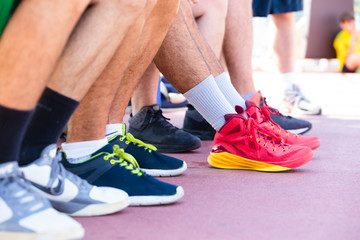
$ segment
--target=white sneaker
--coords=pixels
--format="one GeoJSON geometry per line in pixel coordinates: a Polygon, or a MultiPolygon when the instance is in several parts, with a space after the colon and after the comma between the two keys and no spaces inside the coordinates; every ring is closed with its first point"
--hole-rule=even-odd
{"type": "Polygon", "coordinates": [[[92,216],[109,214],[120,211],[128,206],[130,201],[127,193],[119,189],[108,187],[97,187],[90,184],[76,175],[66,170],[59,161],[60,156],[56,154],[56,144],[50,145],[44,149],[39,159],[26,166],[21,168],[25,175],[25,178],[31,182],[40,192],[45,197],[50,200],[53,207],[58,210],[73,216],[92,216]]]}
{"type": "Polygon", "coordinates": [[[322,109],[320,106],[313,103],[305,97],[302,93],[300,89],[297,85],[294,85],[292,90],[286,90],[285,93],[284,100],[284,104],[290,113],[291,112],[298,112],[302,114],[313,115],[321,115],[322,111],[322,109]]]}
{"type": "Polygon", "coordinates": [[[84,235],[84,230],[80,224],[66,215],[58,212],[50,206],[49,201],[36,192],[29,182],[25,180],[19,170],[16,162],[0,164],[0,239],[81,239],[84,235]]]}

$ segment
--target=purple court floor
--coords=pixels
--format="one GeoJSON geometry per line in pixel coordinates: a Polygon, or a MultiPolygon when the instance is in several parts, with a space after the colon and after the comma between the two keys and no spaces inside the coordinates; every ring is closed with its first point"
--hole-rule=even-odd
{"type": "MultiPolygon", "coordinates": [[[[300,168],[288,172],[278,173],[267,173],[238,170],[221,170],[210,167],[206,160],[211,147],[211,142],[205,141],[200,149],[188,153],[171,155],[186,161],[189,169],[182,176],[170,178],[161,178],[165,181],[183,186],[185,193],[184,198],[175,204],[166,206],[144,207],[130,207],[117,214],[103,217],[83,218],[76,218],[86,229],[85,239],[93,240],[104,239],[110,240],[114,239],[153,239],[186,240],[190,239],[203,240],[221,239],[268,240],[337,240],[342,239],[351,240],[360,238],[360,102],[360,75],[307,73],[299,75],[305,94],[323,106],[323,116],[300,116],[313,123],[313,128],[308,134],[319,136],[322,146],[314,152],[314,159],[300,168]]],[[[278,96],[277,77],[276,73],[255,73],[256,88],[263,90],[269,101],[278,96]]],[[[185,111],[165,112],[165,114],[176,126],[181,127],[185,111]]]]}

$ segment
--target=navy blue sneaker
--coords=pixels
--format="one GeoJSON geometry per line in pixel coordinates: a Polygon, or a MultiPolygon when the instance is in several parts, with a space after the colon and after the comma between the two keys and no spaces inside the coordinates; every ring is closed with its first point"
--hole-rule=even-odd
{"type": "MultiPolygon", "coordinates": [[[[276,115],[274,114],[270,115],[271,119],[282,128],[292,133],[299,134],[303,134],[307,132],[312,129],[312,124],[308,121],[291,117],[292,116],[284,116],[284,115],[280,113],[276,115]]],[[[261,94],[259,90],[258,92],[253,95],[249,100],[254,103],[260,108],[267,106],[266,100],[261,94]]]]}
{"type": "Polygon", "coordinates": [[[187,152],[201,147],[201,140],[197,137],[174,126],[168,121],[169,119],[164,117],[160,108],[158,105],[154,105],[142,108],[137,114],[129,119],[129,131],[135,138],[139,139],[144,142],[149,143],[155,146],[159,152],[168,153],[187,152]]]}
{"type": "Polygon", "coordinates": [[[67,170],[85,179],[91,184],[98,186],[104,186],[117,188],[126,192],[129,196],[131,206],[152,205],[169,204],[177,201],[183,197],[184,192],[182,187],[160,181],[147,174],[138,168],[138,164],[134,157],[127,153],[117,145],[108,144],[91,155],[88,159],[80,163],[73,164],[68,162],[66,159],[65,152],[62,156],[62,163],[67,170]]]}
{"type": "Polygon", "coordinates": [[[198,137],[202,140],[213,140],[216,132],[215,130],[202,116],[192,105],[188,104],[187,106],[188,108],[185,114],[183,126],[183,130],[192,134],[198,137]]]}
{"type": "MultiPolygon", "coordinates": [[[[168,156],[158,153],[156,147],[150,144],[147,144],[136,138],[130,133],[126,133],[125,135],[117,135],[110,139],[109,138],[109,143],[113,145],[117,145],[121,148],[127,153],[131,154],[137,161],[141,169],[148,174],[152,176],[160,177],[171,176],[176,176],[181,174],[187,169],[187,165],[184,161],[168,156]]],[[[123,132],[125,132],[125,124],[123,124],[123,132]]]]}

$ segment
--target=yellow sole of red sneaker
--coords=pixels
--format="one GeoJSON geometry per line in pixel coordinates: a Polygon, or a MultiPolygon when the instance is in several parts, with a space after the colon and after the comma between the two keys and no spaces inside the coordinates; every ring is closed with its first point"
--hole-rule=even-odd
{"type": "Polygon", "coordinates": [[[220,153],[210,153],[207,160],[210,165],[217,168],[228,169],[237,169],[250,170],[270,172],[278,172],[291,170],[292,168],[285,167],[277,165],[262,162],[248,159],[244,158],[231,154],[227,152],[222,152],[220,153]]]}

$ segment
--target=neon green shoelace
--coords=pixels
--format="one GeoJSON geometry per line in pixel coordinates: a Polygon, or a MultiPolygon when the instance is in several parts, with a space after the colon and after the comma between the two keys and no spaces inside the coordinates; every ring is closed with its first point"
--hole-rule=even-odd
{"type": "Polygon", "coordinates": [[[131,133],[127,133],[121,137],[120,138],[121,142],[122,141],[125,139],[126,139],[125,143],[128,144],[131,142],[134,144],[145,148],[145,150],[149,150],[149,152],[154,151],[158,150],[157,149],[156,147],[150,144],[144,143],[144,142],[140,140],[135,138],[131,133]]]}
{"type": "Polygon", "coordinates": [[[119,157],[119,159],[112,159],[111,158],[110,163],[113,164],[119,163],[119,165],[124,167],[129,170],[134,174],[136,174],[139,176],[140,176],[144,173],[138,168],[140,168],[136,160],[132,155],[127,153],[117,145],[114,145],[113,148],[113,153],[110,153],[105,156],[104,155],[104,160],[108,160],[112,157],[119,157]]]}

